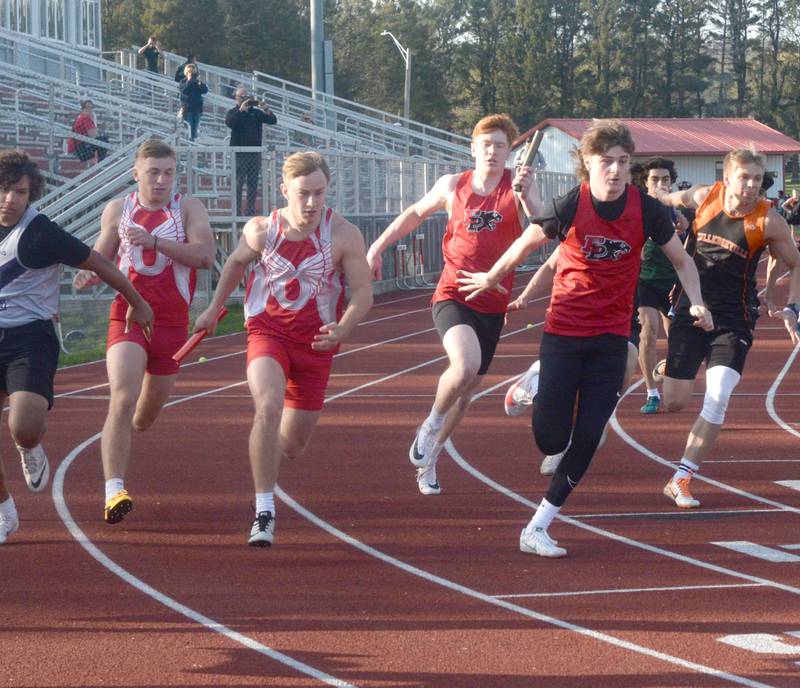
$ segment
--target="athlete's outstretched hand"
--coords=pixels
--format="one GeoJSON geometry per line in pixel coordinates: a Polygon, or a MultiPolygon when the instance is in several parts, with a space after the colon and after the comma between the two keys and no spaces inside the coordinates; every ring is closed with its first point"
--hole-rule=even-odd
{"type": "Polygon", "coordinates": [[[511,301],[510,301],[507,307],[507,312],[510,312],[527,308],[529,301],[521,295],[511,301]]]}
{"type": "Polygon", "coordinates": [[[780,310],[770,310],[769,314],[772,317],[783,320],[785,326],[793,344],[800,344],[800,322],[796,313],[790,306],[788,306],[780,310]]]}
{"type": "Polygon", "coordinates": [[[323,324],[319,329],[319,333],[315,336],[311,345],[312,349],[319,351],[328,351],[333,349],[343,341],[344,337],[342,330],[336,322],[323,324]]]}
{"type": "Polygon", "coordinates": [[[695,318],[694,326],[698,327],[706,331],[710,331],[714,329],[714,325],[711,312],[704,305],[694,305],[690,307],[689,313],[695,318]]]}
{"type": "Polygon", "coordinates": [[[457,271],[457,282],[460,284],[459,291],[466,294],[466,301],[471,301],[484,292],[494,289],[503,294],[508,294],[507,289],[500,284],[498,279],[493,279],[489,278],[489,274],[485,272],[471,272],[464,270],[457,271]]]}
{"type": "Polygon", "coordinates": [[[82,290],[98,284],[102,281],[96,273],[91,270],[82,269],[78,271],[73,280],[73,286],[78,290],[82,290]]]}

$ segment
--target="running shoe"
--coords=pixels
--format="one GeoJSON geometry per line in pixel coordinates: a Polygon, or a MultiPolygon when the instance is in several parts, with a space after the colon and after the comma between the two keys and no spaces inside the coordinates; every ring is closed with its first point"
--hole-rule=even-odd
{"type": "Polygon", "coordinates": [[[639,409],[642,414],[648,415],[657,413],[659,411],[661,400],[660,396],[647,396],[646,403],[639,409]]]}
{"type": "Polygon", "coordinates": [[[533,554],[544,557],[551,558],[555,558],[564,557],[567,553],[566,548],[558,547],[555,541],[551,539],[546,530],[540,527],[531,527],[530,524],[520,532],[520,551],[524,553],[533,554]]]}
{"type": "Polygon", "coordinates": [[[123,489],[106,501],[104,511],[104,519],[107,524],[115,524],[121,522],[125,516],[133,510],[133,503],[128,491],[123,489]]]}
{"type": "Polygon", "coordinates": [[[566,450],[554,455],[548,455],[544,457],[540,467],[540,473],[545,476],[550,476],[554,474],[557,468],[566,452],[566,450]]]}
{"type": "Polygon", "coordinates": [[[14,533],[19,528],[19,521],[17,513],[16,512],[11,516],[6,516],[0,513],[0,544],[5,543],[8,537],[14,533]]]}
{"type": "Polygon", "coordinates": [[[666,485],[663,490],[664,495],[675,502],[678,507],[683,508],[695,508],[700,506],[700,502],[693,497],[689,489],[690,478],[677,479],[673,478],[666,485]]]}
{"type": "Polygon", "coordinates": [[[259,547],[269,547],[273,544],[274,536],[275,519],[271,511],[263,511],[258,513],[252,524],[250,534],[247,545],[259,547]]]}
{"type": "Polygon", "coordinates": [[[29,449],[17,446],[20,455],[22,466],[24,476],[29,489],[34,492],[40,492],[46,487],[49,476],[49,463],[46,455],[41,445],[29,449]]]}
{"type": "Polygon", "coordinates": [[[515,383],[510,386],[506,393],[504,401],[504,406],[506,415],[511,416],[516,416],[521,414],[527,408],[531,406],[538,390],[540,363],[537,359],[531,366],[515,383]]]}
{"type": "Polygon", "coordinates": [[[423,423],[418,429],[413,442],[409,449],[409,460],[415,467],[420,468],[427,466],[431,461],[435,461],[437,457],[431,455],[431,450],[434,448],[436,437],[423,423]]]}
{"type": "Polygon", "coordinates": [[[436,469],[436,460],[423,467],[418,468],[416,474],[416,479],[420,493],[424,495],[437,495],[441,493],[441,488],[437,478],[436,469]]]}

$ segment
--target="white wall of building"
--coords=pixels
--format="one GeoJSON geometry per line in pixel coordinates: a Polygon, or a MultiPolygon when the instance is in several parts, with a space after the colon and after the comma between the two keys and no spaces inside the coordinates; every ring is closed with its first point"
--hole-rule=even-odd
{"type": "Polygon", "coordinates": [[[100,15],[100,0],[4,0],[0,12],[0,26],[39,38],[46,38],[63,42],[68,45],[100,52],[102,44],[102,35],[100,15]]]}

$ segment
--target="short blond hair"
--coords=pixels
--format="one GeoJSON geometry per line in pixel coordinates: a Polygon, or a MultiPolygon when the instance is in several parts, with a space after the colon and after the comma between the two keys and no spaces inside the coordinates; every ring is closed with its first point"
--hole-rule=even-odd
{"type": "Polygon", "coordinates": [[[498,130],[503,132],[508,138],[509,146],[519,135],[519,130],[517,126],[508,114],[502,113],[498,113],[485,116],[479,120],[473,129],[472,136],[473,141],[479,136],[488,132],[498,130]]]}
{"type": "Polygon", "coordinates": [[[137,148],[134,160],[134,163],[141,159],[150,158],[164,158],[171,157],[177,161],[177,154],[174,148],[164,141],[157,138],[152,138],[145,141],[137,148]]]}
{"type": "Polygon", "coordinates": [[[766,161],[765,156],[757,151],[752,144],[745,148],[735,149],[726,154],[723,163],[723,170],[725,174],[729,173],[737,166],[751,164],[755,164],[761,167],[763,173],[766,169],[766,161]]]}
{"type": "Polygon", "coordinates": [[[576,165],[576,176],[586,183],[589,179],[589,174],[584,163],[584,156],[604,153],[615,146],[619,146],[631,156],[635,150],[635,144],[629,128],[618,119],[595,119],[582,136],[577,149],[572,150],[576,165]]]}
{"type": "Polygon", "coordinates": [[[324,157],[319,153],[315,151],[305,151],[294,153],[285,159],[282,169],[283,180],[286,184],[292,179],[296,177],[308,176],[317,170],[321,170],[325,177],[327,182],[330,182],[331,174],[327,163],[324,157]]]}

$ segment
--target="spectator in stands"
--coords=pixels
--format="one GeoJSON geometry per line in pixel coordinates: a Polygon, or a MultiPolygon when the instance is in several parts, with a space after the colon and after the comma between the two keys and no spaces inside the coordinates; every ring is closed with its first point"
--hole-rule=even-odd
{"type": "Polygon", "coordinates": [[[184,79],[185,73],[185,69],[188,65],[192,64],[196,65],[198,60],[198,56],[194,54],[190,53],[187,57],[186,61],[179,66],[176,70],[174,79],[178,84],[184,79]]]}
{"type": "MultiPolygon", "coordinates": [[[[93,115],[94,104],[90,99],[81,100],[81,109],[72,126],[72,131],[77,134],[107,143],[109,139],[103,135],[99,135],[93,115]]],[[[102,161],[107,154],[107,148],[83,140],[70,137],[67,142],[67,151],[83,162],[102,161]]]]}
{"type": "MultiPolygon", "coordinates": [[[[244,86],[239,86],[233,94],[237,104],[226,113],[226,125],[231,129],[230,146],[262,146],[262,125],[276,125],[277,116],[271,112],[267,103],[252,97],[244,86]]],[[[243,186],[247,183],[247,204],[246,215],[251,216],[255,215],[255,202],[261,163],[261,152],[235,152],[237,182],[236,186],[237,214],[242,215],[241,199],[243,186]]]]}
{"type": "Polygon", "coordinates": [[[208,93],[208,86],[200,80],[199,72],[196,64],[187,64],[184,70],[185,77],[180,83],[180,92],[181,106],[183,113],[183,117],[188,123],[190,127],[190,137],[191,141],[195,141],[197,137],[197,132],[203,109],[203,94],[208,93]]]}
{"type": "Polygon", "coordinates": [[[138,50],[138,54],[143,55],[147,64],[147,70],[151,72],[158,73],[158,59],[161,52],[161,49],[155,37],[154,36],[150,36],[147,43],[138,50]]]}

